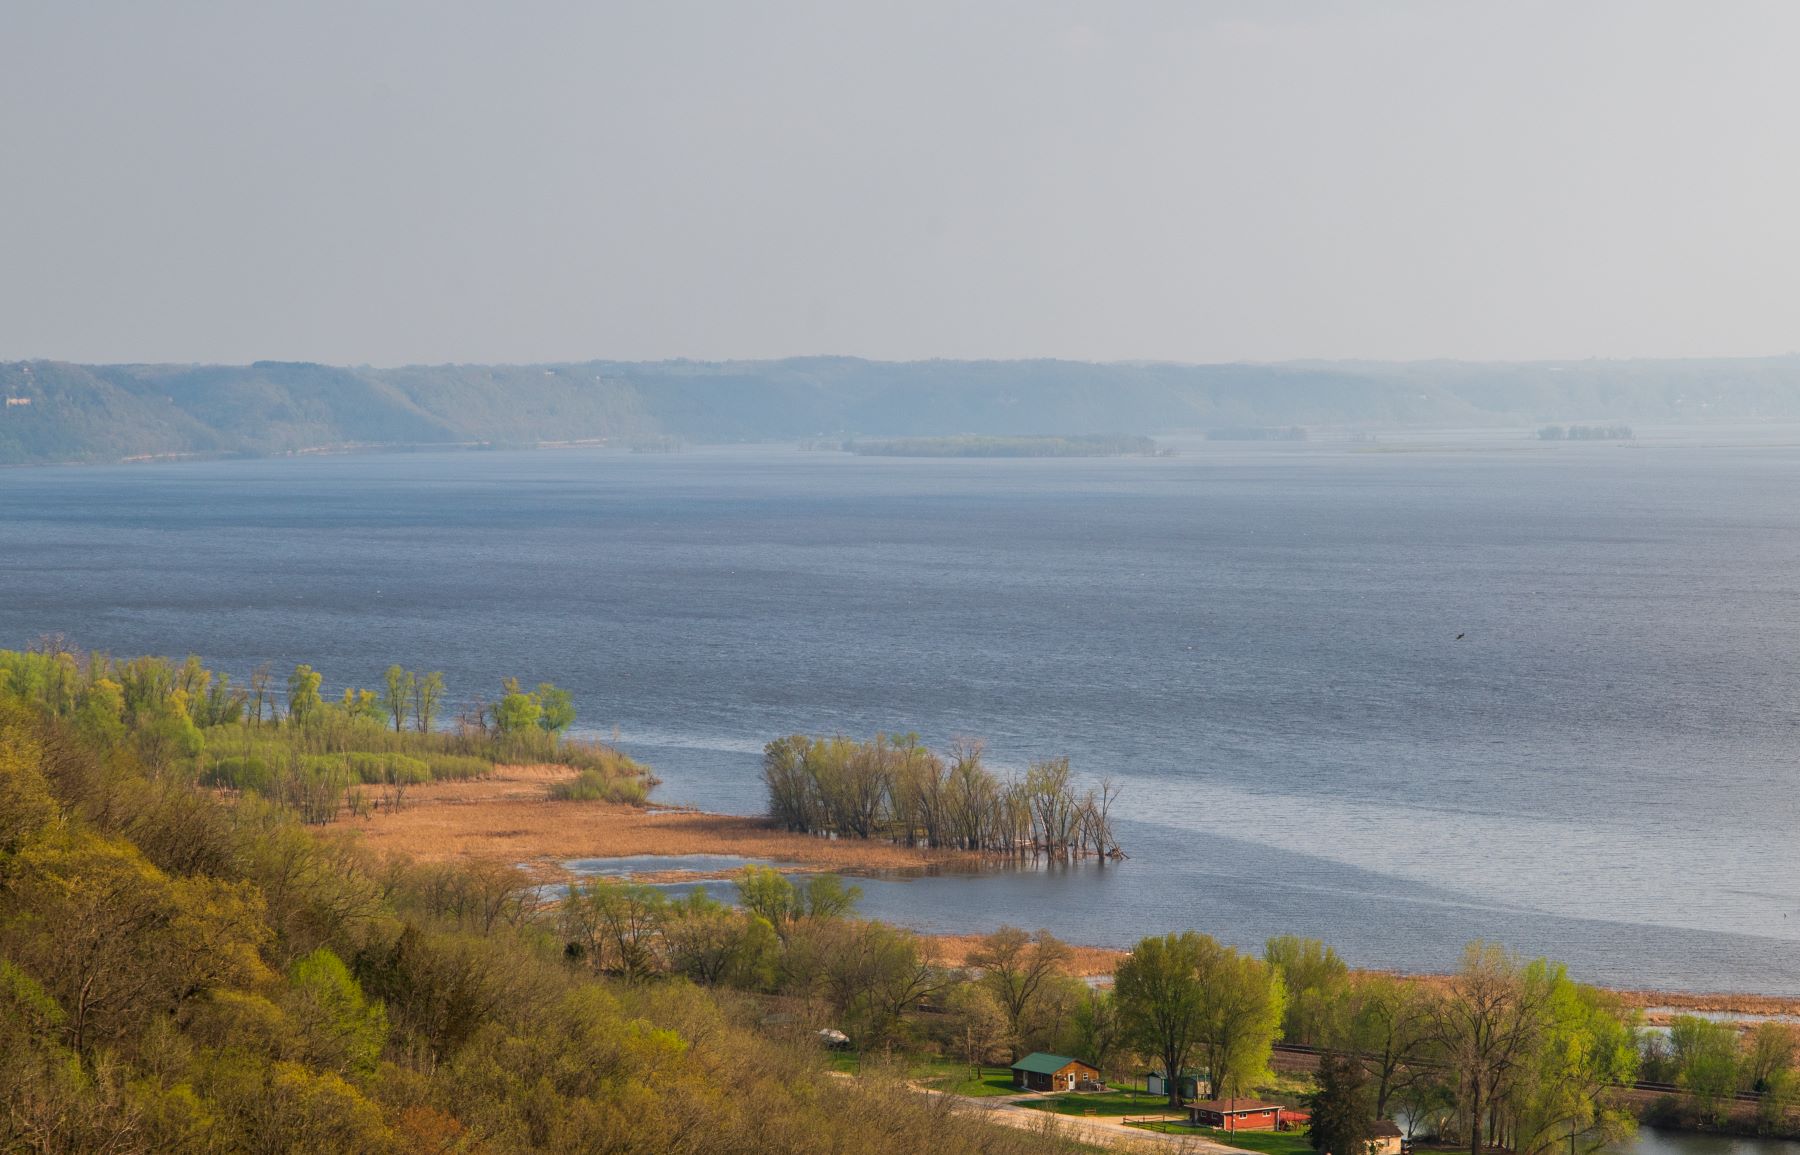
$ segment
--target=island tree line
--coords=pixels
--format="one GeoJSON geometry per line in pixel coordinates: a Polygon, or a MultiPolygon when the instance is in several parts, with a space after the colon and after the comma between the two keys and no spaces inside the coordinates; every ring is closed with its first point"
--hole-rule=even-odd
{"type": "Polygon", "coordinates": [[[1022,776],[1001,777],[983,764],[983,743],[959,737],[943,755],[923,745],[916,734],[897,736],[879,734],[870,740],[792,735],[766,745],[762,770],[771,819],[786,830],[859,839],[886,838],[909,845],[1015,855],[1040,854],[1061,858],[1097,857],[1103,862],[1123,855],[1113,837],[1110,812],[1119,788],[1108,778],[1085,788],[1075,783],[1067,757],[1033,762],[1022,776]]]}

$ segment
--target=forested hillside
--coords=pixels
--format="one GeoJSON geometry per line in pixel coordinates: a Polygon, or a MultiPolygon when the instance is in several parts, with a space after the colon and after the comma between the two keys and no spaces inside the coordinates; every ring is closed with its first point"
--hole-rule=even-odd
{"type": "MultiPolygon", "coordinates": [[[[1140,1115],[1160,1105],[1119,1089],[1150,1068],[1200,1072],[1188,1098],[1300,1096],[1352,1138],[1397,1111],[1426,1139],[1524,1155],[1594,1154],[1630,1132],[1633,1094],[1680,1089],[1653,1109],[1660,1122],[1791,1135],[1800,1041],[1792,1025],[1766,1020],[1749,1030],[1684,1014],[1648,1034],[1626,1000],[1573,980],[1561,965],[1473,942],[1452,975],[1416,978],[1352,969],[1324,942],[1277,935],[1258,955],[1191,930],[1145,937],[1112,964],[1112,988],[1093,987],[1069,966],[1080,952],[1046,932],[1003,926],[955,945],[857,915],[859,890],[835,876],[743,867],[732,903],[610,877],[550,886],[505,859],[422,862],[358,843],[359,818],[409,808],[407,786],[493,771],[498,761],[567,762],[584,772],[542,806],[577,808],[644,800],[648,772],[607,747],[566,739],[577,706],[555,686],[502,681],[498,695],[435,727],[445,690],[438,674],[390,667],[380,687],[327,695],[310,665],[237,685],[199,662],[77,654],[48,641],[30,653],[0,651],[0,1152],[680,1152],[1049,1153],[1081,1149],[1037,1127],[1009,1131],[918,1086],[983,1098],[1011,1088],[980,1070],[1034,1052],[1081,1056],[1115,1084],[1115,1093],[1039,1102],[1051,1112],[1140,1115]],[[1338,1056],[1298,1085],[1272,1069],[1277,1042],[1338,1056]]],[[[1107,789],[1076,796],[1063,761],[1038,764],[1010,785],[980,767],[978,745],[958,744],[947,763],[913,741],[788,738],[769,744],[764,763],[773,816],[788,829],[1015,851],[1022,838],[1054,857],[1104,835],[1107,789]]]]}
{"type": "Polygon", "coordinates": [[[521,366],[446,365],[377,369],[268,361],[245,366],[83,365],[44,361],[0,363],[0,464],[118,460],[141,456],[282,453],[323,447],[479,444],[514,446],[572,440],[725,442],[867,436],[1144,434],[1237,427],[1305,425],[1530,425],[1553,420],[1631,421],[1800,420],[1800,358],[1490,364],[1450,362],[1189,365],[1016,361],[873,362],[852,358],[817,357],[760,362],[594,362],[521,366]]]}
{"type": "MultiPolygon", "coordinates": [[[[766,1029],[768,978],[754,967],[723,967],[739,942],[772,949],[777,933],[759,917],[695,899],[672,905],[659,930],[687,945],[652,957],[697,964],[655,974],[606,944],[633,942],[609,918],[657,893],[605,883],[573,896],[560,918],[525,873],[502,864],[431,866],[375,857],[349,838],[307,829],[305,783],[360,767],[396,806],[409,762],[427,777],[488,756],[565,756],[557,730],[573,712],[553,687],[507,687],[484,721],[462,725],[463,754],[429,731],[400,670],[383,693],[352,690],[339,704],[322,699],[310,668],[296,669],[276,718],[254,684],[234,688],[193,662],[0,652],[0,1150],[41,1152],[498,1153],[857,1152],[1009,1155],[1074,1149],[1053,1139],[991,1127],[888,1079],[833,1079],[812,1030],[766,1029]],[[253,769],[262,777],[233,791],[203,784],[253,769]]],[[[807,907],[782,915],[782,936],[829,944],[832,933],[911,950],[911,936],[820,909],[830,887],[812,886],[807,907]]],[[[604,781],[635,769],[599,756],[604,781]]],[[[849,1006],[880,1011],[858,985],[849,1006]]],[[[766,892],[787,887],[770,871],[766,892]]]]}

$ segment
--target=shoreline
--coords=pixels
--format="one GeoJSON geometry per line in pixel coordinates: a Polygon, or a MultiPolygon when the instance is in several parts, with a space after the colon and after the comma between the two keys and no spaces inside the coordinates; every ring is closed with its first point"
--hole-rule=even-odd
{"type": "MultiPolygon", "coordinates": [[[[378,809],[364,818],[341,814],[323,829],[355,832],[362,844],[381,853],[402,854],[422,862],[503,861],[520,865],[547,883],[575,877],[561,863],[573,859],[660,856],[723,855],[770,861],[799,871],[919,874],[945,869],[974,870],[986,860],[976,853],[824,838],[778,830],[761,818],[715,814],[684,807],[551,799],[550,787],[575,777],[575,772],[557,764],[499,766],[489,777],[457,782],[438,782],[408,787],[399,810],[378,809]]],[[[728,877],[735,871],[641,872],[634,876],[646,882],[695,881],[728,877]]]]}
{"type": "MultiPolygon", "coordinates": [[[[782,831],[758,817],[716,814],[685,807],[550,799],[551,786],[576,776],[567,766],[539,764],[499,766],[489,778],[408,787],[399,811],[382,809],[361,818],[342,814],[322,830],[354,832],[362,844],[381,853],[403,855],[421,862],[500,861],[518,865],[544,883],[567,881],[577,876],[561,864],[569,860],[717,855],[773,862],[790,871],[897,877],[928,875],[946,870],[973,872],[993,868],[994,860],[978,853],[826,838],[782,831]]],[[[1696,1013],[1800,1019],[1800,997],[1744,992],[1669,991],[1646,988],[1603,988],[1645,1015],[1646,1024],[1661,1025],[1677,1013],[1696,1013]]],[[[1090,980],[1109,976],[1127,951],[1123,948],[1070,943],[1072,956],[1064,971],[1074,977],[1090,980]]],[[[945,964],[960,965],[979,940],[980,934],[930,934],[922,936],[945,964]]],[[[736,870],[632,871],[633,880],[648,883],[700,882],[730,878],[736,870]]],[[[1444,975],[1377,968],[1352,968],[1353,973],[1380,973],[1430,982],[1444,975]]]]}

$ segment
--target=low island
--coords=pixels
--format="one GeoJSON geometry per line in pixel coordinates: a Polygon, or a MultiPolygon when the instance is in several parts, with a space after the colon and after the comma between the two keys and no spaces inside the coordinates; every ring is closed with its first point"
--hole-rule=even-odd
{"type": "Polygon", "coordinates": [[[1159,452],[1156,442],[1149,437],[1126,435],[990,436],[957,435],[937,437],[913,437],[876,440],[850,440],[843,443],[844,451],[863,456],[954,458],[1091,457],[1154,456],[1159,452]]]}

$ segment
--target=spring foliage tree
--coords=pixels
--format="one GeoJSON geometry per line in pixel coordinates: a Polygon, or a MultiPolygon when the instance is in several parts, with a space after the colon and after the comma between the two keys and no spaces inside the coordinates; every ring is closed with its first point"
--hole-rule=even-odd
{"type": "Polygon", "coordinates": [[[1200,977],[1202,988],[1202,1019],[1200,1041],[1213,1098],[1241,1095],[1269,1077],[1273,1042],[1280,1038],[1286,997],[1281,973],[1258,958],[1215,944],[1215,949],[1202,954],[1200,977]]]}
{"type": "Polygon", "coordinates": [[[1670,1021],[1669,1042],[1677,1070],[1677,1080],[1688,1092],[1700,1116],[1712,1122],[1722,1119],[1726,1105],[1738,1085],[1740,1056],[1739,1038],[1735,1027],[1691,1015],[1677,1015],[1670,1021]]]}
{"type": "Polygon", "coordinates": [[[323,705],[320,690],[323,676],[307,664],[298,664],[288,680],[288,710],[291,721],[303,726],[317,717],[323,705]]]}
{"type": "Polygon", "coordinates": [[[1200,974],[1203,957],[1218,947],[1211,939],[1190,931],[1141,940],[1115,970],[1115,997],[1128,1032],[1140,1049],[1159,1060],[1167,1081],[1169,1106],[1180,1109],[1180,1075],[1188,1066],[1201,1040],[1204,1026],[1205,1004],[1200,974]]]}
{"type": "Polygon", "coordinates": [[[409,712],[413,709],[418,680],[416,674],[396,664],[388,667],[384,675],[384,689],[382,705],[396,732],[403,730],[409,712]]]}
{"type": "Polygon", "coordinates": [[[548,682],[542,683],[533,691],[526,692],[515,677],[505,681],[501,698],[495,703],[492,714],[495,728],[503,735],[517,735],[540,731],[559,737],[575,721],[576,713],[569,693],[548,682]]]}
{"type": "Polygon", "coordinates": [[[1283,1025],[1283,1038],[1288,1042],[1327,1047],[1338,1045],[1348,1025],[1343,1018],[1347,1005],[1348,967],[1332,948],[1318,940],[1286,935],[1267,940],[1263,957],[1266,964],[1280,972],[1288,996],[1283,1025]]]}

